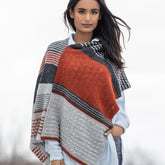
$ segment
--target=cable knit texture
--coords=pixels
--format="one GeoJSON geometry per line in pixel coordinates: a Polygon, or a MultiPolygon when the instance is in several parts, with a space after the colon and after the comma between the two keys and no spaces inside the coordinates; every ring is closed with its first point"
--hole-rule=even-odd
{"type": "Polygon", "coordinates": [[[95,165],[104,149],[106,139],[104,135],[105,131],[113,127],[112,120],[113,116],[118,112],[119,108],[116,101],[121,95],[121,91],[130,87],[130,85],[125,74],[120,72],[115,65],[103,58],[102,47],[101,42],[92,42],[85,44],[75,44],[67,47],[68,37],[66,40],[58,41],[50,44],[46,52],[41,65],[36,85],[33,106],[32,122],[31,145],[31,150],[40,160],[43,164],[48,165],[50,162],[50,158],[45,149],[45,140],[54,140],[59,141],[62,149],[64,151],[73,159],[83,165],[95,165]]]}

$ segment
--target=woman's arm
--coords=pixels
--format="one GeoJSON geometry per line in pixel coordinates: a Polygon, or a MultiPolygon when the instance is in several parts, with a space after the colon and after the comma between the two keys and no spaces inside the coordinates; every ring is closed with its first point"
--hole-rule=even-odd
{"type": "Polygon", "coordinates": [[[45,140],[45,150],[50,156],[50,161],[57,160],[62,160],[63,159],[63,155],[62,150],[60,146],[58,141],[52,140],[45,140]]]}
{"type": "Polygon", "coordinates": [[[123,90],[121,94],[123,95],[121,97],[117,99],[117,103],[120,109],[119,110],[115,116],[113,117],[112,121],[114,125],[114,127],[106,132],[105,135],[107,135],[111,133],[113,137],[114,136],[118,136],[122,135],[129,126],[130,124],[129,119],[126,113],[125,108],[125,98],[123,90]]]}
{"type": "Polygon", "coordinates": [[[112,121],[114,125],[116,125],[121,126],[124,130],[125,133],[125,130],[129,127],[130,123],[128,116],[125,109],[125,97],[124,92],[123,90],[121,94],[123,95],[121,97],[117,99],[117,103],[120,109],[119,110],[115,116],[113,117],[112,121]]]}

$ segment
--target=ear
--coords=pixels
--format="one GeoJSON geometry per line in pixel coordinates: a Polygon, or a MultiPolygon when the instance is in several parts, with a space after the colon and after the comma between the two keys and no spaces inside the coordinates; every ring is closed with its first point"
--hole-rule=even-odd
{"type": "Polygon", "coordinates": [[[70,9],[69,12],[71,18],[74,19],[74,11],[73,13],[72,9],[70,9]]]}

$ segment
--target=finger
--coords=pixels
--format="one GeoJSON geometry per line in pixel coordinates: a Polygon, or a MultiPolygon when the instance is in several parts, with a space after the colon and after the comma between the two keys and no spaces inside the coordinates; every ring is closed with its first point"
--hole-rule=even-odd
{"type": "Polygon", "coordinates": [[[104,135],[107,135],[111,133],[112,131],[112,129],[108,130],[107,133],[106,131],[104,135]]]}

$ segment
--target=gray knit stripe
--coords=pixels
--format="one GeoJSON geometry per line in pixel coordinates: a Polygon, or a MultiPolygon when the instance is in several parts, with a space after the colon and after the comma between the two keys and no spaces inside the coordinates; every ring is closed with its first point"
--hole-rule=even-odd
{"type": "Polygon", "coordinates": [[[60,131],[60,143],[69,153],[85,163],[91,165],[96,165],[98,160],[102,153],[104,148],[106,138],[103,133],[107,130],[107,127],[96,120],[87,115],[68,102],[64,97],[57,94],[51,94],[50,102],[48,107],[48,111],[45,119],[45,123],[43,129],[42,137],[47,137],[49,136],[59,138],[59,134],[56,134],[60,131]]]}
{"type": "MultiPolygon", "coordinates": [[[[41,134],[44,121],[47,108],[51,92],[52,88],[52,84],[47,83],[43,84],[39,84],[38,87],[37,93],[36,97],[35,102],[33,105],[33,110],[32,121],[31,138],[31,143],[33,143],[39,145],[41,145],[36,143],[40,141],[41,141],[41,134]]],[[[41,152],[45,152],[44,150],[41,152]]],[[[42,148],[43,150],[43,147],[42,148]]]]}
{"type": "Polygon", "coordinates": [[[113,127],[113,125],[99,110],[93,107],[84,101],[80,98],[64,87],[56,83],[53,84],[53,89],[59,92],[70,100],[71,100],[71,102],[75,103],[75,105],[81,109],[86,113],[88,114],[88,113],[95,118],[108,126],[109,126],[109,128],[113,127]]]}
{"type": "Polygon", "coordinates": [[[47,106],[49,101],[50,95],[52,88],[53,85],[48,83],[44,83],[46,84],[39,84],[36,97],[35,100],[35,102],[33,106],[34,111],[32,112],[36,112],[41,111],[47,109],[47,106]]]}
{"type": "Polygon", "coordinates": [[[68,39],[70,38],[67,38],[67,39],[59,41],[54,42],[50,44],[47,50],[48,51],[57,52],[55,53],[61,54],[62,54],[62,53],[66,47],[68,43],[68,39]]]}
{"type": "Polygon", "coordinates": [[[45,94],[46,95],[51,93],[53,86],[51,83],[40,83],[38,87],[37,94],[38,95],[45,94]]]}
{"type": "Polygon", "coordinates": [[[49,100],[50,94],[45,94],[43,95],[42,93],[41,95],[37,95],[35,102],[34,108],[35,110],[35,112],[43,110],[47,108],[47,105],[49,100]]]}

